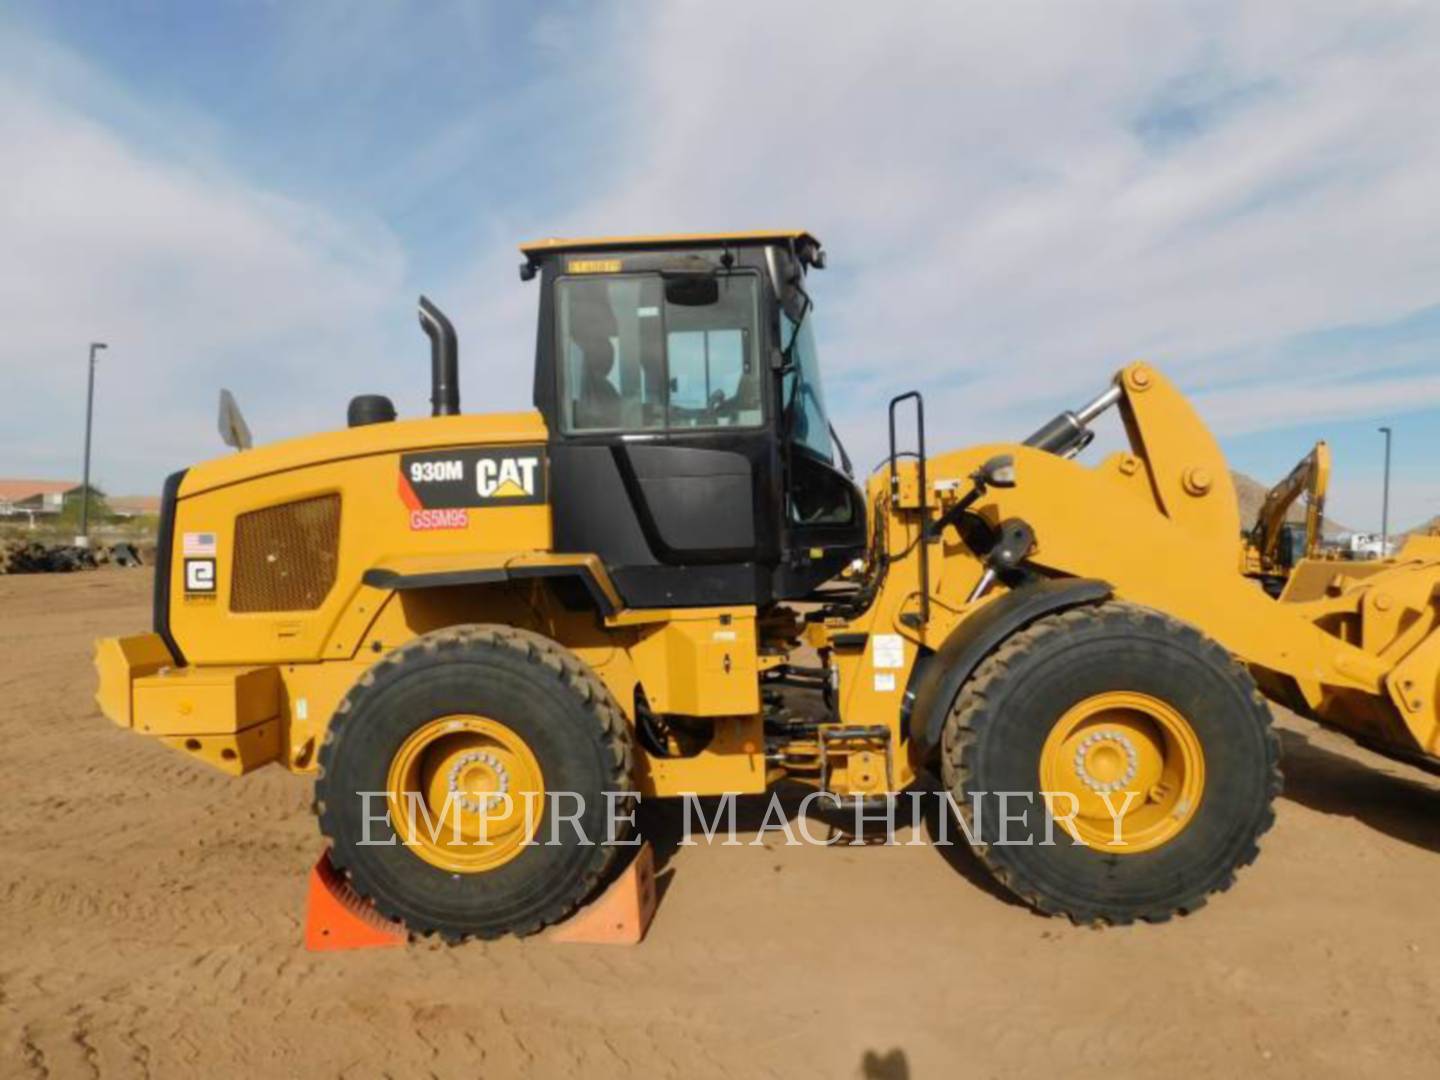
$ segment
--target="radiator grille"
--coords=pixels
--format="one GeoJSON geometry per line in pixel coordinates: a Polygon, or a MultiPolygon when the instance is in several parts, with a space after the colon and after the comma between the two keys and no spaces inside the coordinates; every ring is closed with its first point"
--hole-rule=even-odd
{"type": "Polygon", "coordinates": [[[259,612],[313,610],[321,605],[336,579],[341,496],[332,494],[245,513],[236,518],[235,547],[229,609],[236,612],[259,612]]]}

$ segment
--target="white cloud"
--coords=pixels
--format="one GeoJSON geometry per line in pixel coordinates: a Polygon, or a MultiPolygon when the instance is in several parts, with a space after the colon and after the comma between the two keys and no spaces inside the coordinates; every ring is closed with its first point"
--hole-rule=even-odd
{"type": "MultiPolygon", "coordinates": [[[[335,425],[349,392],[388,391],[412,414],[424,402],[424,347],[410,313],[409,265],[460,326],[466,408],[523,408],[529,401],[536,287],[516,281],[514,242],[531,235],[806,225],[829,243],[833,266],[815,281],[832,404],[858,464],[879,456],[884,397],[918,384],[928,395],[934,446],[1022,435],[1060,405],[1079,404],[1121,363],[1144,354],[1175,376],[1223,434],[1440,405],[1440,388],[1412,347],[1403,362],[1314,337],[1324,328],[1385,326],[1436,302],[1440,252],[1440,65],[1440,7],[1392,0],[1357,6],[1338,0],[1074,3],[791,3],[765,6],[688,3],[551,11],[518,36],[515,77],[416,131],[358,185],[404,206],[463,205],[474,261],[445,281],[377,221],[284,196],[226,166],[220,149],[236,137],[180,105],[132,100],[64,52],[22,68],[0,50],[0,139],[16,148],[0,178],[0,313],[9,328],[0,373],[43,418],[0,427],[0,460],[68,472],[69,440],[44,429],[61,415],[78,437],[84,342],[108,337],[101,444],[126,440],[136,478],[210,452],[214,388],[233,384],[260,437],[335,425]],[[490,193],[473,167],[476,155],[526,192],[490,193]]],[[[319,114],[336,79],[352,90],[337,115],[350,121],[404,92],[433,41],[399,42],[406,16],[382,9],[357,17],[334,5],[297,12],[267,73],[319,114]]],[[[492,45],[499,22],[474,15],[445,32],[452,67],[492,45]]],[[[333,135],[352,150],[369,144],[354,133],[333,135]]]]}
{"type": "Polygon", "coordinates": [[[1273,399],[1248,387],[1211,391],[1195,395],[1194,402],[1204,416],[1216,418],[1210,425],[1221,435],[1248,433],[1273,427],[1277,414],[1340,420],[1390,415],[1413,410],[1418,402],[1440,402],[1440,371],[1428,373],[1397,375],[1381,379],[1355,381],[1310,377],[1286,390],[1282,413],[1273,399]]]}
{"type": "MultiPolygon", "coordinates": [[[[0,144],[10,148],[0,180],[0,313],[6,330],[0,365],[12,409],[0,433],[0,461],[17,471],[70,475],[78,474],[87,342],[108,341],[97,383],[97,475],[113,487],[153,489],[167,470],[221,450],[212,422],[216,390],[221,384],[252,391],[275,417],[251,417],[257,430],[283,428],[301,412],[313,427],[319,411],[305,405],[307,389],[334,382],[340,363],[375,361],[377,323],[399,299],[406,260],[386,230],[370,222],[338,220],[320,209],[247,184],[197,153],[192,161],[151,150],[39,84],[0,76],[0,144]]],[[[344,397],[337,391],[325,414],[331,425],[343,413],[344,397]]],[[[72,83],[84,72],[69,58],[72,83]]]]}
{"type": "Polygon", "coordinates": [[[879,445],[875,400],[918,383],[934,396],[939,445],[1026,431],[1058,402],[1080,402],[1120,363],[1147,354],[1189,387],[1208,390],[1207,415],[1226,431],[1353,415],[1362,399],[1379,407],[1440,405],[1440,383],[1416,378],[1385,383],[1356,398],[1334,382],[1365,369],[1365,356],[1330,357],[1310,376],[1281,345],[1291,336],[1348,324],[1384,324],[1437,301],[1440,234],[1433,193],[1440,188],[1440,69],[1434,62],[1438,9],[1415,4],[1234,3],[1205,5],[1136,3],[733,6],[678,2],[629,25],[634,47],[615,64],[635,86],[630,142],[616,147],[632,168],[563,223],[576,231],[804,224],[829,243],[834,268],[816,282],[823,340],[841,423],[869,460],[879,445]]]}

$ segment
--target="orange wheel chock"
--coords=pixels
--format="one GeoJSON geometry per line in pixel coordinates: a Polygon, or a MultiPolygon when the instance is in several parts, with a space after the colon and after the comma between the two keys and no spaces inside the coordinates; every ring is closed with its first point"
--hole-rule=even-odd
{"type": "Polygon", "coordinates": [[[343,875],[332,866],[327,849],[312,869],[309,879],[305,931],[305,946],[308,951],[339,951],[403,945],[409,938],[403,926],[384,917],[355,892],[343,875]]]}
{"type": "Polygon", "coordinates": [[[567,921],[551,929],[547,935],[550,941],[564,943],[635,945],[642,941],[655,912],[657,897],[653,852],[650,843],[643,843],[626,868],[599,897],[579,910],[567,921]]]}
{"type": "MultiPolygon", "coordinates": [[[[340,951],[402,945],[409,940],[404,926],[380,915],[331,864],[327,850],[314,865],[309,880],[304,944],[309,951],[340,951]]],[[[653,850],[648,842],[642,844],[624,871],[594,900],[545,935],[546,940],[558,943],[633,945],[642,942],[655,912],[657,897],[653,850]]]]}

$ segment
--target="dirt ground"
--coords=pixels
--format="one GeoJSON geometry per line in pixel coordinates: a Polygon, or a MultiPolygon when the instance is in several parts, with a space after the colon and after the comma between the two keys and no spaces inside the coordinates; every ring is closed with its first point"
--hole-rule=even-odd
{"type": "Polygon", "coordinates": [[[148,626],[149,572],[110,570],[66,576],[0,579],[0,1076],[256,1075],[297,1076],[537,1075],[979,1077],[1181,1075],[1434,1077],[1440,1057],[1440,780],[1370,755],[1304,721],[1282,717],[1288,790],[1258,863],[1199,914],[1162,926],[1096,931],[1037,916],[997,895],[967,852],[929,847],[673,847],[678,813],[646,808],[665,863],[664,894],[648,940],[637,948],[506,942],[309,955],[300,946],[307,870],[319,851],[308,780],[271,768],[235,781],[108,723],[92,705],[91,639],[148,626]]]}

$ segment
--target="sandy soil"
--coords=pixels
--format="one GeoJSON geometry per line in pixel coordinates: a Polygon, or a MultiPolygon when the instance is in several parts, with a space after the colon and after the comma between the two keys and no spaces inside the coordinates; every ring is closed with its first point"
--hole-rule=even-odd
{"type": "Polygon", "coordinates": [[[673,847],[677,814],[647,810],[666,865],[664,894],[648,940],[637,949],[513,942],[310,956],[300,946],[306,871],[319,850],[306,781],[274,768],[234,781],[107,723],[92,705],[91,638],[147,626],[149,573],[113,570],[67,576],[0,579],[0,1075],[433,1075],[862,1076],[1354,1076],[1433,1076],[1440,1057],[1440,812],[1440,780],[1372,756],[1291,717],[1283,720],[1288,790],[1262,856],[1233,890],[1193,917],[1162,926],[1096,932],[1039,917],[995,894],[967,854],[918,846],[853,848],[673,847]]]}

